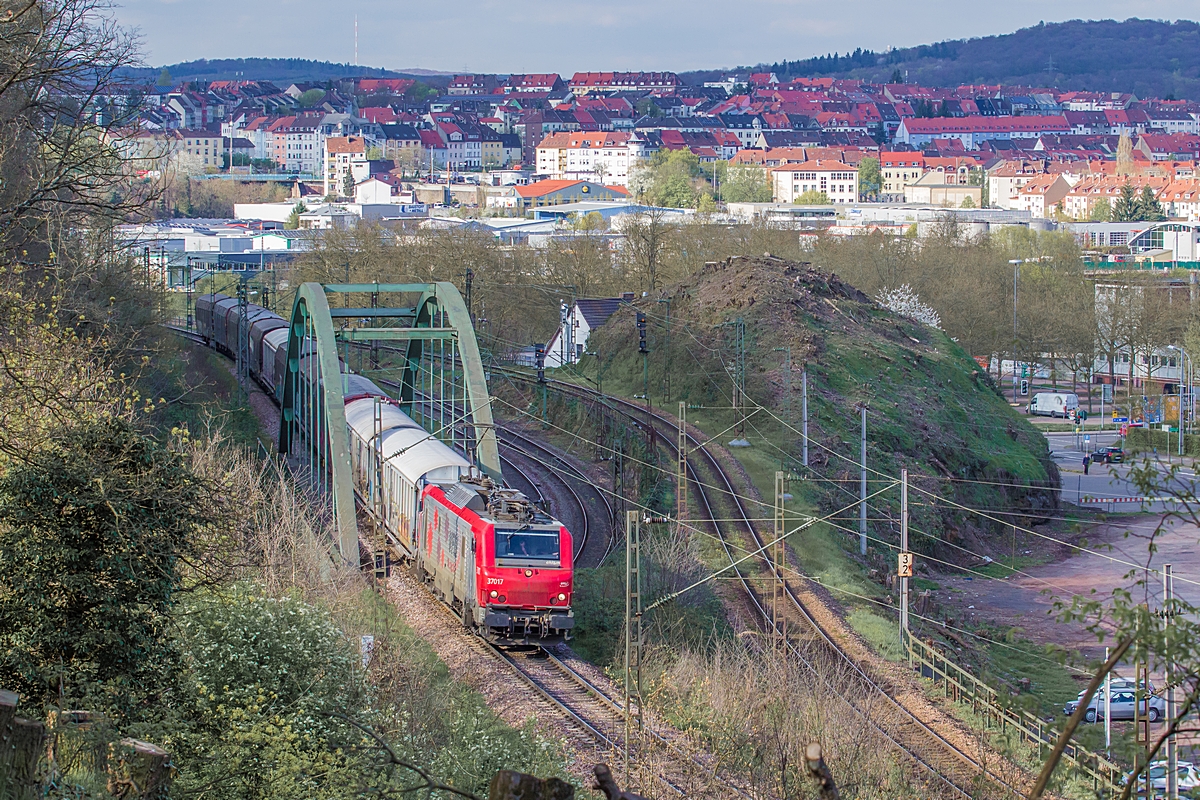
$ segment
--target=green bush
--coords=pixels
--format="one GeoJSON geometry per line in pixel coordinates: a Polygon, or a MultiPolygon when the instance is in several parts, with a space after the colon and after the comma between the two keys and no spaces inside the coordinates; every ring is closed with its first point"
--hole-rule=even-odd
{"type": "MultiPolygon", "coordinates": [[[[1156,447],[1159,454],[1178,453],[1179,442],[1178,433],[1144,428],[1129,428],[1125,438],[1125,447],[1128,456],[1153,451],[1156,447]]],[[[1194,434],[1184,434],[1184,454],[1189,456],[1200,457],[1200,435],[1194,434]]]]}

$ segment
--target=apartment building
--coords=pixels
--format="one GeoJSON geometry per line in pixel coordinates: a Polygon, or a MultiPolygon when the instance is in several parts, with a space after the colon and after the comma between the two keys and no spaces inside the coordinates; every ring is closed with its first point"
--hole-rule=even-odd
{"type": "Polygon", "coordinates": [[[627,186],[631,170],[638,161],[646,156],[646,142],[641,136],[626,132],[582,132],[556,133],[546,137],[536,149],[536,172],[555,180],[593,180],[599,183],[615,186],[627,186]]]}
{"type": "Polygon", "coordinates": [[[770,170],[774,203],[794,203],[806,192],[824,193],[833,204],[846,204],[858,202],[859,197],[857,168],[839,161],[825,160],[815,160],[797,164],[793,164],[776,167],[770,170]]]}
{"type": "Polygon", "coordinates": [[[174,145],[172,149],[177,153],[183,153],[194,158],[197,163],[207,169],[221,169],[224,165],[227,139],[219,133],[203,130],[180,129],[170,132],[174,139],[174,145]]]}
{"type": "Polygon", "coordinates": [[[905,187],[911,185],[923,176],[926,170],[925,158],[921,152],[892,152],[884,151],[879,154],[881,178],[881,195],[885,198],[901,198],[904,194],[905,187]]]}
{"type": "Polygon", "coordinates": [[[349,136],[345,137],[328,137],[324,143],[323,187],[325,196],[345,196],[346,175],[350,174],[353,181],[354,166],[366,164],[366,139],[360,136],[349,136]]]}

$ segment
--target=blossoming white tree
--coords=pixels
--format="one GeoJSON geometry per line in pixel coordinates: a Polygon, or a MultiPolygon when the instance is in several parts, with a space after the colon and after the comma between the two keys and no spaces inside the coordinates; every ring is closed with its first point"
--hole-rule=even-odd
{"type": "Polygon", "coordinates": [[[909,284],[903,284],[895,289],[883,289],[878,292],[875,299],[883,307],[895,313],[921,323],[940,329],[940,317],[936,310],[921,301],[918,295],[909,284]]]}

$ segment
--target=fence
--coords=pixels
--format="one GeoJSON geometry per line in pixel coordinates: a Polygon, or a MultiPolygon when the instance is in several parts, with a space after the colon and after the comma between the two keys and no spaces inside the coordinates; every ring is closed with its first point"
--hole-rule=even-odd
{"type": "MultiPolygon", "coordinates": [[[[1052,726],[1028,711],[1012,708],[1002,701],[998,692],[987,684],[950,660],[928,643],[905,631],[902,636],[908,656],[910,666],[922,676],[942,685],[947,698],[954,702],[969,703],[975,713],[983,717],[988,730],[996,723],[1002,729],[1013,729],[1022,741],[1037,745],[1039,759],[1044,757],[1057,740],[1057,733],[1052,726]]],[[[1115,796],[1119,791],[1125,776],[1122,768],[1100,755],[1078,745],[1068,744],[1063,754],[1063,759],[1092,781],[1093,790],[1115,796]]]]}

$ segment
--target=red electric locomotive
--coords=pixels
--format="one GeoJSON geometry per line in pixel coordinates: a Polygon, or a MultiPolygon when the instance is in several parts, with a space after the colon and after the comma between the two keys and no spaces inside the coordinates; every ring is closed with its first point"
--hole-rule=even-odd
{"type": "Polygon", "coordinates": [[[572,539],[567,529],[515,490],[498,487],[486,479],[464,479],[449,485],[428,484],[423,490],[418,537],[417,572],[430,578],[437,594],[460,609],[464,623],[478,627],[486,637],[511,643],[533,644],[568,637],[575,621],[570,609],[572,590],[572,539]]]}

